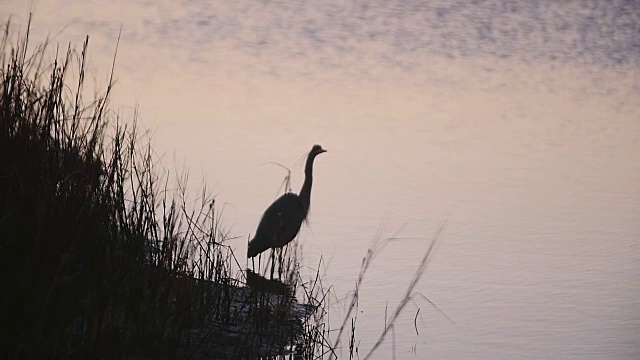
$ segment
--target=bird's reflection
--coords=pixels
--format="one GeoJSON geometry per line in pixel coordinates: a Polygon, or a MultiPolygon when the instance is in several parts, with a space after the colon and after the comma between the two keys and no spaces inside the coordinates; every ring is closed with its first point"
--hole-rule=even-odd
{"type": "Polygon", "coordinates": [[[247,285],[252,288],[268,292],[279,295],[286,295],[291,293],[292,287],[288,285],[277,279],[268,279],[256,273],[251,269],[246,269],[246,277],[247,285]]]}

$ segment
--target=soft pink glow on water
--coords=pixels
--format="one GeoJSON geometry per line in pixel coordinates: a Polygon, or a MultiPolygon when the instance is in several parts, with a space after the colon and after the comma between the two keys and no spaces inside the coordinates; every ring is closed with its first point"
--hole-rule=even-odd
{"type": "MultiPolygon", "coordinates": [[[[121,1],[106,7],[102,2],[62,5],[55,1],[34,3],[34,42],[67,26],[54,40],[79,44],[89,32],[91,64],[98,85],[105,85],[120,25],[123,29],[116,67],[117,83],[112,105],[127,114],[138,103],[141,122],[153,131],[156,147],[168,169],[189,167],[194,192],[203,176],[221,204],[238,253],[244,255],[247,237],[253,232],[264,209],[275,199],[285,173],[271,161],[291,168],[293,190],[300,190],[304,153],[316,142],[329,151],[316,160],[310,223],[300,234],[305,266],[315,267],[321,255],[327,264],[325,284],[334,286],[337,299],[343,299],[353,287],[362,259],[373,238],[390,236],[402,227],[398,240],[379,255],[361,291],[357,328],[361,353],[368,352],[384,325],[385,306],[393,311],[438,226],[446,221],[444,236],[418,289],[455,321],[455,325],[418,297],[395,328],[396,358],[637,358],[640,353],[640,278],[640,87],[640,72],[634,64],[617,66],[590,63],[582,58],[554,61],[531,50],[535,58],[512,56],[441,54],[436,51],[402,50],[403,41],[410,41],[421,24],[415,16],[404,22],[408,29],[395,29],[393,16],[405,16],[402,8],[364,23],[355,20],[353,33],[376,22],[380,35],[341,41],[342,32],[331,26],[305,34],[294,16],[279,18],[282,8],[298,8],[286,1],[272,6],[243,3],[213,6],[161,3],[155,7],[121,1]],[[406,40],[394,42],[377,41],[390,34],[406,40]],[[230,14],[209,21],[207,15],[230,14]],[[289,26],[301,32],[278,30],[289,26]],[[323,47],[322,41],[338,45],[323,47]]],[[[0,4],[0,14],[15,13],[14,23],[24,23],[28,9],[18,2],[0,4]]],[[[542,45],[549,34],[532,31],[508,44],[523,52],[520,42],[542,45]]],[[[298,16],[308,16],[320,26],[331,18],[320,10],[303,8],[298,16]]],[[[332,326],[341,323],[344,303],[333,303],[332,326]]],[[[376,357],[391,357],[392,340],[387,340],[376,357]]],[[[572,13],[575,4],[559,10],[572,13]]],[[[558,44],[573,44],[572,37],[558,44]]]]}

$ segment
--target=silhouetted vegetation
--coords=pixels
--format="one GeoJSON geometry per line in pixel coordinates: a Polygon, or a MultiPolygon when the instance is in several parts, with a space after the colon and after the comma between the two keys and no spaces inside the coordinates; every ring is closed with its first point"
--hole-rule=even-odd
{"type": "Polygon", "coordinates": [[[296,351],[296,358],[319,358],[326,349],[321,287],[318,282],[299,283],[298,267],[289,265],[284,276],[286,288],[278,294],[244,286],[246,281],[228,244],[228,235],[221,226],[214,199],[204,189],[195,207],[187,200],[186,179],[179,181],[177,191],[169,191],[167,177],[157,170],[156,159],[149,143],[142,143],[134,119],[127,124],[108,107],[112,81],[88,103],[84,99],[85,66],[88,37],[79,53],[70,47],[63,51],[57,47],[52,63],[47,63],[45,54],[50,54],[47,41],[32,51],[28,50],[28,31],[15,41],[8,22],[1,40],[0,101],[0,284],[0,346],[6,358],[110,357],[179,358],[248,358],[296,351]],[[296,302],[295,293],[302,294],[304,306],[296,302]],[[69,84],[70,73],[75,83],[69,84]]]}
{"type": "MultiPolygon", "coordinates": [[[[251,259],[260,271],[243,270],[228,244],[229,234],[224,230],[214,199],[204,188],[199,198],[189,201],[186,176],[178,179],[175,188],[169,188],[169,175],[162,171],[148,139],[138,132],[135,118],[127,122],[107,106],[114,82],[110,79],[104,91],[86,102],[84,84],[88,36],[79,53],[71,47],[49,51],[47,41],[29,52],[29,31],[13,40],[9,21],[0,42],[0,223],[0,344],[5,358],[254,358],[286,355],[298,359],[334,358],[350,322],[349,357],[358,355],[355,333],[359,292],[369,265],[388,241],[376,242],[364,258],[344,320],[330,342],[326,307],[331,289],[324,288],[318,271],[312,280],[302,281],[295,246],[289,245],[268,256],[251,259]],[[54,52],[56,56],[48,63],[45,56],[54,52]],[[258,275],[271,273],[269,280],[258,275]]],[[[408,302],[421,294],[413,292],[432,254],[437,234],[401,301],[367,357],[374,353],[408,302]]]]}

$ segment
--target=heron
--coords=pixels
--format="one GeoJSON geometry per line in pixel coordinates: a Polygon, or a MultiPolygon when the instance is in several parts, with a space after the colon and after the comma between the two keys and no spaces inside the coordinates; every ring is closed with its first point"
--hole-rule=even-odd
{"type": "Polygon", "coordinates": [[[305,179],[299,194],[295,194],[290,192],[284,194],[274,201],[266,210],[262,216],[255,235],[248,245],[248,249],[247,254],[248,258],[253,258],[265,250],[272,249],[282,248],[294,239],[298,233],[302,223],[307,217],[309,211],[311,190],[313,181],[312,176],[314,160],[317,155],[327,151],[320,146],[316,144],[312,148],[307,157],[305,168],[305,179]]]}

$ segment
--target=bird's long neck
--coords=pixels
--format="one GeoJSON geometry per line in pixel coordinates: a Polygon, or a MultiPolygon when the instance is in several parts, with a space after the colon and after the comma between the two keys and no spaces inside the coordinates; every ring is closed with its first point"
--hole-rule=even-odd
{"type": "Polygon", "coordinates": [[[310,204],[310,195],[312,186],[313,176],[312,177],[314,158],[315,160],[315,155],[310,154],[307,159],[305,169],[305,179],[299,194],[300,199],[304,207],[305,217],[308,212],[310,204]]]}

